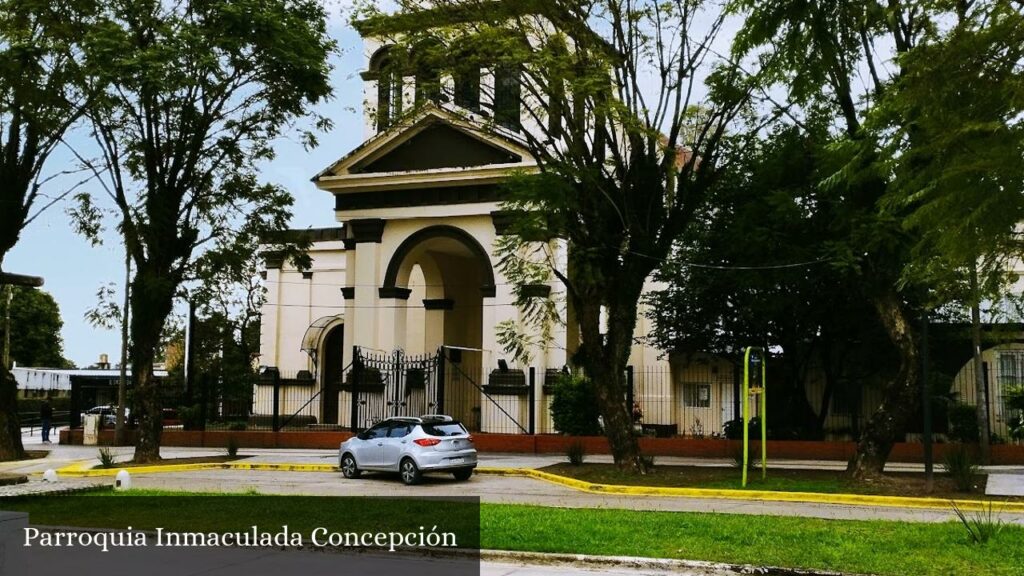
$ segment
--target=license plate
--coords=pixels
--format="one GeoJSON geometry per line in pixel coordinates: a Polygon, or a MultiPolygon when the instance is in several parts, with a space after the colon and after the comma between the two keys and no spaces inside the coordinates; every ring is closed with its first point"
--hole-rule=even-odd
{"type": "Polygon", "coordinates": [[[455,464],[460,464],[464,462],[464,458],[462,457],[458,457],[456,458],[451,458],[449,459],[450,463],[455,464]]]}

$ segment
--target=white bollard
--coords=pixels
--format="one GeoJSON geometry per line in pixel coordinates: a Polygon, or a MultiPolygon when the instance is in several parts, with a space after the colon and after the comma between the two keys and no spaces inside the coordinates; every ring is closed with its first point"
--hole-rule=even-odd
{"type": "Polygon", "coordinates": [[[117,490],[127,490],[131,488],[131,476],[127,471],[122,469],[117,474],[115,478],[115,483],[114,488],[117,490]]]}
{"type": "Polygon", "coordinates": [[[47,469],[43,475],[43,481],[48,482],[56,482],[60,479],[54,469],[47,469]]]}

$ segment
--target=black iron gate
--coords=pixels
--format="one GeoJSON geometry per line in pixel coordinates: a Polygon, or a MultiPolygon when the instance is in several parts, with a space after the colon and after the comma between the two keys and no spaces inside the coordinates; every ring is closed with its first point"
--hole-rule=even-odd
{"type": "Polygon", "coordinates": [[[439,412],[443,402],[443,375],[439,376],[442,367],[438,354],[408,355],[400,349],[390,353],[375,352],[355,346],[353,355],[354,359],[345,384],[351,393],[350,419],[352,430],[357,431],[365,429],[388,417],[403,416],[416,416],[439,412]]]}

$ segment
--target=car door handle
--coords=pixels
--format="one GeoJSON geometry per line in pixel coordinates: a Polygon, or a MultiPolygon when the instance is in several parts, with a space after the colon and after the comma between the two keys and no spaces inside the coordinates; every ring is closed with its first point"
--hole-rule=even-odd
{"type": "Polygon", "coordinates": [[[383,443],[378,443],[377,446],[383,446],[383,443]]]}

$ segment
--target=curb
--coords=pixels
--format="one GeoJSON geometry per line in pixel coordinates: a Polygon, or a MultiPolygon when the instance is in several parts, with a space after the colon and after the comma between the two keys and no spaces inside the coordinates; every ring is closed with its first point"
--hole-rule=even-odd
{"type": "Polygon", "coordinates": [[[694,576],[724,576],[758,574],[772,576],[857,576],[853,574],[822,570],[724,563],[708,561],[622,556],[607,556],[561,553],[549,553],[496,550],[480,550],[481,560],[490,561],[520,563],[530,565],[568,565],[604,568],[612,566],[637,570],[654,570],[678,572],[694,576]]]}
{"type": "Polygon", "coordinates": [[[641,496],[679,497],[767,502],[792,502],[873,507],[888,507],[926,509],[949,511],[954,503],[963,511],[986,511],[991,507],[997,512],[1024,513],[1024,502],[1000,502],[973,500],[948,500],[940,498],[817,493],[750,490],[631,486],[592,483],[533,469],[495,468],[477,468],[478,473],[508,476],[524,476],[590,493],[641,496]]]}
{"type": "Polygon", "coordinates": [[[157,466],[136,466],[123,468],[95,469],[89,467],[93,461],[87,461],[70,465],[57,470],[58,475],[72,477],[98,477],[115,476],[121,469],[133,474],[146,474],[172,472],[211,470],[281,471],[300,472],[335,472],[339,469],[335,465],[321,464],[277,463],[248,463],[242,462],[173,464],[157,466]]]}
{"type": "MultiPolygon", "coordinates": [[[[832,505],[925,509],[949,511],[953,503],[963,511],[988,511],[990,507],[997,512],[1024,513],[1024,502],[1003,502],[972,500],[948,500],[940,498],[799,492],[723,489],[633,486],[592,483],[533,469],[520,468],[478,467],[476,473],[489,475],[527,477],[593,494],[698,498],[761,502],[793,502],[832,505]]],[[[228,470],[331,473],[338,470],[337,466],[326,464],[228,462],[224,463],[201,463],[130,467],[124,469],[134,474],[211,470],[228,470]]],[[[59,475],[71,477],[101,477],[114,476],[123,468],[97,469],[87,468],[93,461],[85,461],[56,470],[59,475]]]]}

